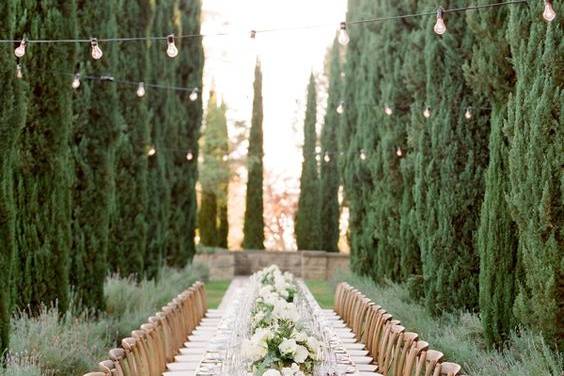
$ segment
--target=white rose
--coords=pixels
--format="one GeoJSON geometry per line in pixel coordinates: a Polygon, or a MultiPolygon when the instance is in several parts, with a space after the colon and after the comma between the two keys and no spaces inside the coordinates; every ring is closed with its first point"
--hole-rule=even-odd
{"type": "Polygon", "coordinates": [[[304,363],[309,355],[309,353],[307,349],[304,346],[298,345],[297,344],[295,352],[294,359],[297,363],[304,363]]]}
{"type": "Polygon", "coordinates": [[[245,340],[242,345],[242,355],[247,359],[253,362],[257,361],[265,357],[267,353],[267,348],[248,340],[245,340]]]}
{"type": "Polygon", "coordinates": [[[314,337],[308,337],[306,343],[308,347],[313,354],[316,359],[317,357],[317,356],[320,352],[320,345],[318,340],[314,337]]]}
{"type": "Polygon", "coordinates": [[[301,332],[295,331],[294,330],[292,337],[296,339],[297,342],[306,342],[308,338],[306,334],[301,332]]]}
{"type": "Polygon", "coordinates": [[[280,344],[278,347],[282,355],[289,355],[293,356],[296,351],[297,347],[296,341],[293,339],[284,339],[280,344]]]}
{"type": "Polygon", "coordinates": [[[282,376],[282,375],[278,370],[272,369],[270,369],[268,370],[261,375],[263,376],[282,376]]]}

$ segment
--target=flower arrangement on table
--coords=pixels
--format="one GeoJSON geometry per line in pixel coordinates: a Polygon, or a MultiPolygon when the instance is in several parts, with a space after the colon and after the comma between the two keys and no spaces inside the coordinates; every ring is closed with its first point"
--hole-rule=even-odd
{"type": "Polygon", "coordinates": [[[252,363],[252,373],[257,376],[312,376],[315,363],[319,360],[321,352],[319,341],[315,337],[299,324],[300,315],[293,300],[297,293],[297,288],[292,275],[288,273],[282,274],[278,267],[272,266],[257,273],[256,277],[260,285],[257,298],[251,314],[251,338],[245,341],[243,345],[243,356],[252,363]]]}

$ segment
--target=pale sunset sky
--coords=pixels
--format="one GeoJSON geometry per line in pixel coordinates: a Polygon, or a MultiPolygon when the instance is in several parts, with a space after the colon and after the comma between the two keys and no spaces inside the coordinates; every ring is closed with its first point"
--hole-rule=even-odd
{"type": "MultiPolygon", "coordinates": [[[[260,60],[263,72],[265,183],[274,180],[273,190],[290,192],[297,200],[302,158],[301,147],[306,88],[311,71],[318,77],[318,85],[321,89],[318,111],[318,121],[321,125],[324,114],[326,92],[325,94],[324,60],[341,21],[345,20],[346,10],[346,0],[203,0],[202,34],[230,33],[228,36],[210,36],[203,39],[206,58],[204,77],[204,102],[208,97],[207,93],[214,81],[216,91],[229,108],[227,114],[230,137],[234,137],[234,122],[243,121],[250,127],[252,108],[254,69],[257,56],[260,60]],[[305,26],[307,25],[328,25],[322,27],[304,30],[258,33],[255,40],[250,39],[250,31],[255,30],[305,26]]],[[[244,210],[246,172],[243,167],[236,171],[241,177],[241,183],[231,185],[229,209],[230,231],[230,248],[238,249],[242,240],[242,221],[244,210]]],[[[293,221],[286,219],[283,225],[286,229],[282,241],[287,248],[295,248],[293,237],[293,221]]],[[[267,248],[276,248],[275,243],[267,238],[267,248]]],[[[233,151],[232,155],[235,159],[240,151],[233,151]]],[[[241,148],[245,154],[247,144],[241,148]]],[[[265,196],[265,211],[268,204],[265,196]]]]}

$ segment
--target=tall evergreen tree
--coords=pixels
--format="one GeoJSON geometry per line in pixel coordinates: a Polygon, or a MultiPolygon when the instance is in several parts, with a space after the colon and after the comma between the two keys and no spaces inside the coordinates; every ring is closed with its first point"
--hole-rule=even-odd
{"type": "MultiPolygon", "coordinates": [[[[9,346],[10,316],[13,303],[11,293],[14,288],[15,271],[16,240],[15,229],[16,211],[14,185],[13,177],[17,161],[17,155],[18,137],[25,123],[25,117],[24,82],[17,80],[15,75],[16,65],[12,50],[7,45],[0,48],[0,82],[2,82],[2,89],[0,93],[0,221],[0,268],[0,329],[0,364],[2,356],[9,346]]],[[[0,3],[0,34],[10,38],[15,38],[18,10],[17,1],[11,0],[0,3]]]]}
{"type": "Polygon", "coordinates": [[[252,120],[249,143],[249,148],[247,160],[248,178],[246,196],[246,205],[244,221],[244,236],[243,247],[246,249],[264,249],[264,220],[263,215],[264,211],[263,202],[263,131],[262,127],[263,123],[262,73],[259,60],[256,62],[255,72],[253,110],[252,120]]]}
{"type": "MultiPolygon", "coordinates": [[[[118,86],[119,100],[122,108],[126,109],[123,113],[123,132],[118,140],[116,152],[116,196],[115,211],[111,226],[110,240],[113,260],[109,264],[112,270],[125,276],[134,274],[141,278],[143,274],[146,249],[148,220],[147,215],[148,202],[147,181],[148,167],[145,147],[149,142],[149,112],[146,98],[139,98],[133,93],[131,86],[118,86]]],[[[149,0],[127,0],[120,3],[119,14],[126,15],[119,24],[119,34],[143,37],[150,34],[152,19],[152,8],[149,0]]],[[[122,78],[131,81],[139,80],[145,82],[149,77],[148,46],[129,43],[120,47],[120,60],[117,66],[122,78]]]]}
{"type": "MultiPolygon", "coordinates": [[[[73,263],[71,276],[79,301],[86,307],[97,309],[104,309],[103,285],[108,269],[109,225],[115,202],[115,147],[123,126],[120,113],[119,97],[115,84],[104,80],[82,83],[76,94],[75,107],[77,115],[72,139],[76,178],[73,191],[73,263]]],[[[79,35],[117,35],[117,1],[107,1],[103,7],[96,3],[80,0],[78,4],[78,17],[81,21],[79,31],[79,35]]],[[[81,71],[90,75],[100,76],[110,74],[118,74],[119,47],[116,43],[100,44],[104,54],[101,60],[95,61],[90,55],[90,49],[81,49],[79,57],[82,62],[81,71]]],[[[64,88],[64,93],[69,93],[67,81],[64,88]]],[[[49,54],[48,60],[60,54],[49,54]]]]}
{"type": "MultiPolygon", "coordinates": [[[[441,37],[433,32],[434,17],[429,17],[422,24],[421,29],[425,36],[424,51],[426,78],[425,105],[430,107],[431,116],[425,123],[429,135],[421,138],[417,150],[415,197],[417,214],[418,238],[422,256],[422,266],[425,289],[425,301],[428,308],[433,313],[460,308],[475,310],[478,304],[478,280],[479,258],[475,248],[475,236],[483,194],[483,172],[487,162],[487,120],[477,116],[469,120],[464,118],[465,109],[472,105],[481,107],[480,101],[465,84],[462,69],[465,57],[470,53],[473,41],[472,33],[466,33],[465,19],[452,17],[448,21],[449,32],[441,37]]],[[[428,10],[435,4],[431,1],[424,1],[420,4],[428,10]]]]}
{"type": "Polygon", "coordinates": [[[202,150],[203,154],[203,161],[200,173],[200,181],[202,189],[202,199],[199,214],[199,220],[200,240],[203,245],[209,246],[226,247],[227,243],[227,232],[225,226],[225,217],[227,206],[227,191],[230,175],[228,161],[224,159],[228,154],[228,140],[226,110],[224,104],[218,105],[215,91],[211,90],[209,98],[202,150]]]}
{"type": "MultiPolygon", "coordinates": [[[[519,244],[519,256],[524,278],[519,284],[518,293],[515,305],[515,313],[520,322],[531,328],[542,331],[548,338],[557,340],[562,349],[564,306],[562,302],[562,287],[564,258],[562,250],[564,246],[562,220],[564,216],[562,174],[562,147],[564,140],[562,129],[564,97],[562,74],[564,47],[561,16],[548,25],[538,16],[542,11],[542,2],[528,6],[511,8],[508,36],[510,42],[512,59],[517,78],[515,91],[509,101],[507,121],[505,125],[511,141],[509,149],[509,186],[508,199],[510,209],[518,228],[519,244]]],[[[556,12],[561,15],[564,10],[562,2],[555,2],[556,12]]]]}
{"type": "Polygon", "coordinates": [[[319,181],[318,166],[316,158],[316,151],[317,137],[316,133],[317,111],[317,96],[315,78],[312,72],[310,76],[307,92],[307,101],[305,118],[304,123],[304,136],[302,169],[300,181],[300,193],[295,223],[295,230],[298,249],[303,250],[315,250],[320,248],[320,228],[319,181]]]}
{"type": "MultiPolygon", "coordinates": [[[[170,235],[167,247],[167,261],[170,266],[182,267],[191,260],[195,252],[194,237],[195,233],[197,209],[195,188],[197,177],[197,165],[194,159],[187,161],[187,153],[197,154],[199,131],[202,120],[202,103],[200,95],[190,98],[191,92],[177,92],[176,124],[166,145],[176,150],[171,157],[171,170],[169,174],[171,181],[171,206],[169,228],[170,235]]],[[[184,87],[196,88],[197,91],[201,90],[204,60],[202,43],[201,39],[184,38],[178,41],[181,54],[175,59],[179,61],[176,69],[175,82],[184,87]]],[[[180,0],[175,14],[179,14],[179,34],[200,35],[201,1],[180,0]]]]}
{"type": "MultiPolygon", "coordinates": [[[[515,83],[515,75],[510,60],[509,44],[506,38],[509,9],[501,9],[494,12],[473,12],[468,19],[471,30],[480,40],[473,47],[472,58],[465,68],[466,79],[476,93],[489,101],[490,112],[479,109],[473,111],[476,115],[482,113],[490,117],[489,163],[485,178],[485,193],[481,212],[477,246],[480,256],[480,314],[486,340],[489,345],[500,345],[515,323],[512,312],[516,289],[517,265],[517,233],[506,198],[508,193],[508,171],[507,146],[509,142],[503,130],[503,119],[505,115],[508,96],[515,83]]],[[[486,4],[487,0],[479,1],[486,4]]]]}
{"type": "Polygon", "coordinates": [[[341,98],[342,85],[340,48],[337,40],[335,39],[329,58],[330,62],[328,98],[327,109],[321,136],[321,143],[322,159],[320,171],[320,249],[333,252],[338,252],[339,230],[339,220],[340,214],[338,196],[340,181],[339,177],[338,164],[339,151],[338,150],[337,132],[339,121],[339,117],[336,110],[339,105],[341,98]]]}
{"type": "MultiPolygon", "coordinates": [[[[69,301],[69,261],[71,242],[71,200],[69,188],[72,184],[72,170],[68,140],[72,125],[72,93],[69,89],[72,77],[52,72],[73,72],[75,50],[72,45],[53,44],[41,48],[28,48],[25,57],[25,78],[28,84],[30,97],[27,108],[26,122],[20,137],[18,167],[15,179],[17,190],[17,244],[20,267],[18,286],[18,298],[20,306],[39,307],[41,303],[50,304],[56,302],[62,312],[66,311],[69,301]]],[[[40,3],[30,3],[26,5],[27,20],[23,34],[31,39],[54,38],[65,38],[76,34],[76,1],[52,0],[40,3]]]]}

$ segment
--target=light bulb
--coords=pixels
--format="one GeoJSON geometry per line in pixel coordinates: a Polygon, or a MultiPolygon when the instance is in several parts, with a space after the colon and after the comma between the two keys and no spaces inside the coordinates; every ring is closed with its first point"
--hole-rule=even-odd
{"type": "Polygon", "coordinates": [[[552,0],[545,0],[545,5],[543,13],[543,17],[546,21],[550,22],[554,20],[556,16],[556,13],[554,9],[553,10],[552,0]]]}
{"type": "Polygon", "coordinates": [[[467,120],[470,120],[472,118],[472,114],[471,109],[472,108],[468,107],[465,112],[465,115],[464,115],[467,120]]]}
{"type": "Polygon", "coordinates": [[[98,41],[96,38],[92,38],[91,41],[91,55],[94,60],[99,60],[102,58],[103,54],[103,53],[100,47],[99,46],[98,41]]]}
{"type": "Polygon", "coordinates": [[[320,162],[321,160],[321,155],[317,154],[316,157],[315,156],[317,162],[320,162]]]}
{"type": "Polygon", "coordinates": [[[342,102],[340,102],[338,108],[337,106],[336,111],[338,114],[342,114],[344,111],[344,103],[342,102]]]}
{"type": "Polygon", "coordinates": [[[317,145],[315,148],[316,153],[320,153],[321,151],[321,146],[317,145]]]}
{"type": "Polygon", "coordinates": [[[325,153],[324,157],[324,161],[327,163],[330,162],[331,159],[328,153],[325,153]]]}
{"type": "Polygon", "coordinates": [[[350,42],[350,38],[347,31],[347,26],[346,22],[341,22],[340,24],[340,28],[338,38],[339,43],[342,45],[346,45],[350,42]]]}
{"type": "Polygon", "coordinates": [[[142,97],[144,97],[146,92],[145,89],[144,84],[143,82],[139,82],[138,87],[136,93],[137,96],[141,98],[142,97]]]}
{"type": "Polygon", "coordinates": [[[81,83],[80,82],[80,74],[78,73],[76,73],[72,82],[72,87],[73,89],[77,89],[79,88],[81,83]]]}
{"type": "Polygon", "coordinates": [[[391,116],[393,113],[393,111],[391,107],[387,106],[386,105],[384,111],[386,115],[391,116]]]}
{"type": "Polygon", "coordinates": [[[366,154],[364,150],[361,150],[360,153],[360,159],[364,161],[365,159],[366,161],[366,154]]]}
{"type": "Polygon", "coordinates": [[[427,106],[423,112],[423,116],[428,119],[429,118],[431,117],[431,109],[428,107],[427,106]]]}
{"type": "Polygon", "coordinates": [[[345,78],[346,77],[346,73],[345,72],[341,72],[340,76],[341,78],[345,78]]]}
{"type": "Polygon", "coordinates": [[[194,156],[192,155],[194,154],[190,151],[186,154],[186,158],[188,161],[192,161],[194,156]]]}
{"type": "Polygon", "coordinates": [[[16,77],[17,79],[21,79],[23,78],[23,74],[22,69],[20,64],[17,64],[16,69],[16,77]]]}
{"type": "Polygon", "coordinates": [[[198,89],[196,88],[194,89],[193,89],[189,96],[190,101],[194,102],[195,101],[197,100],[199,95],[198,93],[198,89]]]}
{"type": "Polygon", "coordinates": [[[401,148],[399,146],[396,151],[396,155],[399,157],[401,157],[403,154],[403,152],[401,148]]]}
{"type": "Polygon", "coordinates": [[[171,34],[167,36],[167,44],[168,42],[167,51],[167,55],[171,58],[175,58],[178,54],[178,50],[174,42],[174,36],[175,35],[171,34]]]}
{"type": "Polygon", "coordinates": [[[150,157],[155,155],[157,151],[156,150],[154,146],[152,146],[148,149],[147,154],[150,157]]]}
{"type": "Polygon", "coordinates": [[[443,18],[444,14],[444,10],[442,7],[438,7],[436,19],[437,18],[436,22],[434,26],[434,31],[439,35],[443,35],[446,31],[446,25],[443,18]]]}
{"type": "Polygon", "coordinates": [[[226,154],[224,156],[223,154],[222,160],[225,162],[229,160],[229,156],[230,155],[226,154]]]}
{"type": "Polygon", "coordinates": [[[22,39],[19,45],[15,50],[14,52],[16,57],[18,58],[22,58],[25,54],[26,50],[26,41],[23,39],[22,39]]]}
{"type": "Polygon", "coordinates": [[[256,30],[251,30],[250,34],[250,38],[252,39],[255,39],[256,37],[256,30]]]}

